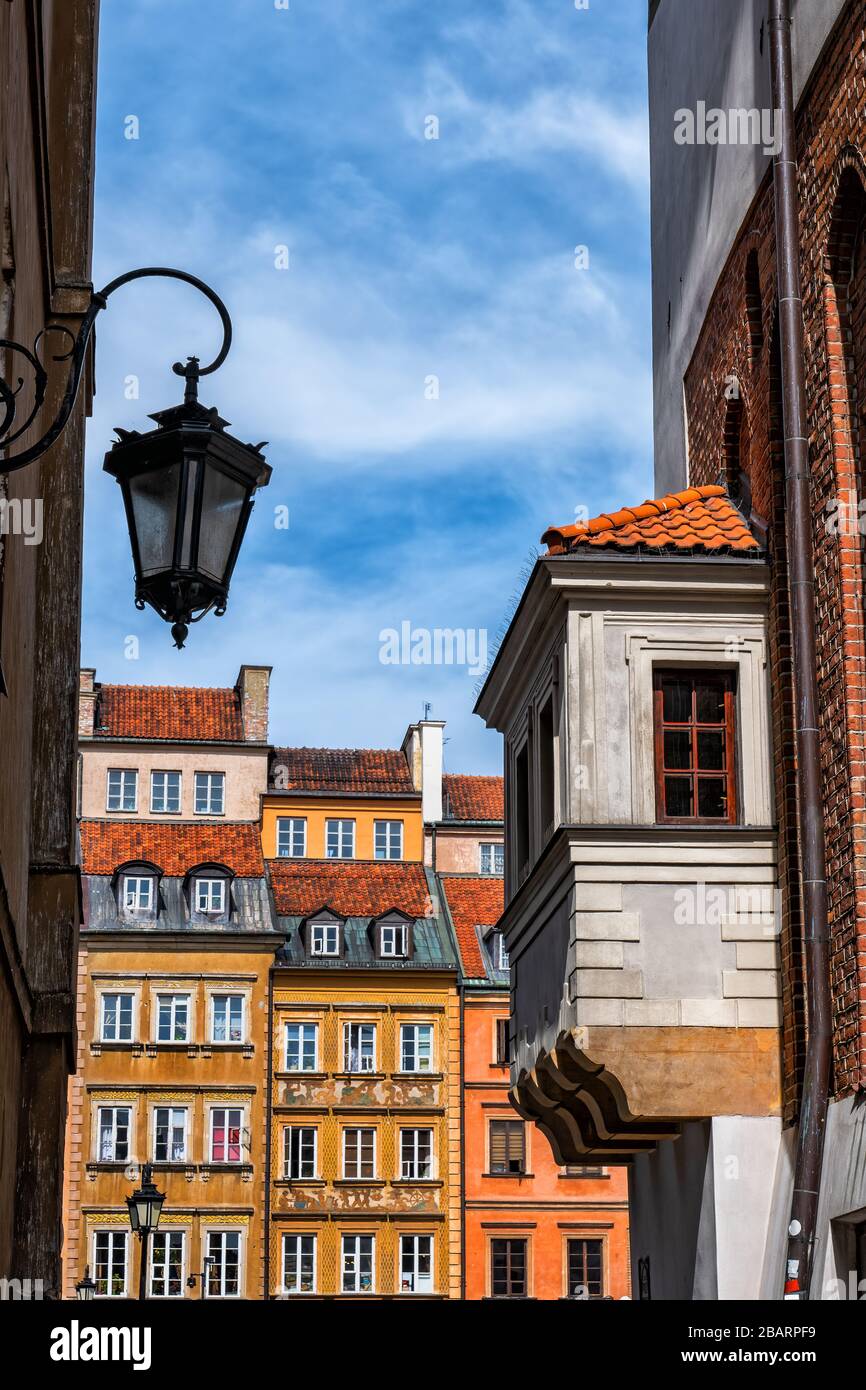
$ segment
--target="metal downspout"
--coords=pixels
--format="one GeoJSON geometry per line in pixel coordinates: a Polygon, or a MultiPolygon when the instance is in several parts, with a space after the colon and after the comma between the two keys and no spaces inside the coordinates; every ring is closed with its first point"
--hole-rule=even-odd
{"type": "Polygon", "coordinates": [[[808,1300],[829,1095],[831,1060],[831,1026],[826,867],[818,719],[816,612],[804,356],[804,328],[799,250],[799,204],[792,68],[790,0],[769,0],[768,33],[778,152],[773,159],[776,231],[776,248],[783,397],[786,513],[785,526],[793,648],[798,795],[798,822],[804,929],[803,939],[808,1031],[786,1263],[785,1298],[808,1300]]]}

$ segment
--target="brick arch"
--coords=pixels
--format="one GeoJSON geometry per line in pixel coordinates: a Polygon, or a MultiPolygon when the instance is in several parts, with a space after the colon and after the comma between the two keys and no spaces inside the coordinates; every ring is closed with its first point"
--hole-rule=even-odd
{"type": "Polygon", "coordinates": [[[736,500],[741,500],[750,508],[752,471],[750,409],[747,394],[744,390],[741,377],[736,376],[737,391],[735,395],[727,395],[724,415],[722,445],[723,482],[730,496],[736,500]]]}

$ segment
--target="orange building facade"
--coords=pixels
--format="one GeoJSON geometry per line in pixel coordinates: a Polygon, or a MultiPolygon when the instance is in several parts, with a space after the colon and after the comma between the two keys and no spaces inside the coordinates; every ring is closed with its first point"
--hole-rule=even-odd
{"type": "Polygon", "coordinates": [[[504,901],[501,861],[492,847],[502,841],[502,784],[499,778],[447,777],[443,822],[436,827],[436,857],[441,887],[461,957],[463,1056],[462,1086],[464,1299],[616,1299],[630,1297],[629,1234],[626,1168],[579,1165],[560,1167],[543,1133],[519,1116],[510,1102],[509,1044],[510,1008],[508,961],[498,924],[504,901]],[[458,863],[464,872],[449,871],[458,863]]]}

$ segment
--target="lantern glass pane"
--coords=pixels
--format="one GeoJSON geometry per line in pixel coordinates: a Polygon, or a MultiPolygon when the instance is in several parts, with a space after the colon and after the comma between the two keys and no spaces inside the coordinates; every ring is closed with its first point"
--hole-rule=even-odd
{"type": "Polygon", "coordinates": [[[198,567],[201,572],[218,583],[222,583],[228,566],[237,530],[241,519],[248,490],[246,486],[209,465],[205,474],[199,542],[198,567]]]}
{"type": "Polygon", "coordinates": [[[169,569],[173,563],[180,471],[179,464],[145,471],[131,477],[128,482],[129,494],[139,552],[142,578],[169,569]]]}

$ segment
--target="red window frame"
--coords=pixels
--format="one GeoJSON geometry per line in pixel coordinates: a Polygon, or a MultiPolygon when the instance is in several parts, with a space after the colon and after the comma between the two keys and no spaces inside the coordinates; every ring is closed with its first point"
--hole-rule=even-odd
{"type": "Polygon", "coordinates": [[[736,728],[735,711],[736,689],[734,672],[715,669],[674,669],[654,670],[654,730],[657,821],[661,823],[736,824],[738,820],[738,806],[736,775],[736,728]],[[684,721],[664,720],[664,687],[668,681],[691,684],[690,718],[684,721]],[[703,778],[725,781],[725,810],[722,816],[699,815],[699,783],[703,778]],[[716,688],[723,694],[723,718],[717,721],[698,718],[697,693],[700,686],[716,688]],[[699,747],[701,733],[724,733],[724,754],[722,767],[701,766],[699,747]],[[689,734],[689,766],[665,766],[665,733],[689,734]],[[690,782],[691,814],[670,814],[667,809],[667,782],[674,779],[690,782]]]}

